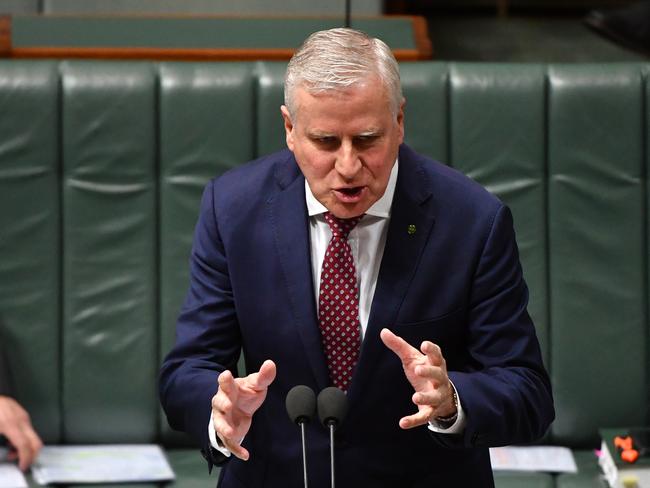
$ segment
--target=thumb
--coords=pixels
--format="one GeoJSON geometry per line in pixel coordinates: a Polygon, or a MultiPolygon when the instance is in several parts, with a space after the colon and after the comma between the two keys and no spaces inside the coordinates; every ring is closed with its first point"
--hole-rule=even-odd
{"type": "Polygon", "coordinates": [[[265,360],[258,372],[250,375],[250,385],[253,389],[258,390],[266,389],[274,380],[276,376],[276,366],[274,362],[270,360],[265,360]]]}

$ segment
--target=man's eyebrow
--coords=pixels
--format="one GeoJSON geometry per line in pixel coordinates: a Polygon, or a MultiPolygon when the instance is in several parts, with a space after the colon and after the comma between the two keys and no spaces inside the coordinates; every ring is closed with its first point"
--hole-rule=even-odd
{"type": "Polygon", "coordinates": [[[364,131],[356,135],[356,137],[372,137],[381,135],[383,133],[381,129],[370,129],[366,131],[364,131]]]}
{"type": "Polygon", "coordinates": [[[321,138],[324,137],[336,137],[336,134],[329,132],[322,131],[316,130],[312,130],[314,131],[308,131],[307,133],[309,137],[321,138]]]}
{"type": "MultiPolygon", "coordinates": [[[[308,137],[315,138],[323,138],[338,137],[337,133],[317,130],[311,130],[307,132],[308,137]]],[[[376,137],[382,135],[383,131],[379,129],[370,128],[370,129],[357,133],[352,137],[376,137]]]]}

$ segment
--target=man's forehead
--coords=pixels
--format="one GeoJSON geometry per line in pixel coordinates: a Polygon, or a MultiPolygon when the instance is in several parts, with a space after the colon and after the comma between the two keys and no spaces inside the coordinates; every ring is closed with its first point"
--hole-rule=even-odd
{"type": "Polygon", "coordinates": [[[314,86],[304,83],[297,86],[295,90],[295,98],[313,98],[318,100],[327,99],[342,99],[361,94],[370,94],[377,98],[382,98],[389,99],[389,93],[388,89],[378,77],[367,77],[349,85],[341,86],[314,86]]]}
{"type": "Polygon", "coordinates": [[[379,75],[374,72],[354,77],[350,77],[345,84],[330,82],[326,80],[314,82],[303,80],[295,86],[297,90],[301,89],[313,95],[341,92],[362,88],[380,85],[386,88],[384,83],[379,75]]]}
{"type": "MultiPolygon", "coordinates": [[[[328,90],[320,90],[312,92],[304,88],[297,89],[295,99],[295,111],[300,119],[302,114],[310,116],[317,114],[321,115],[327,114],[336,118],[345,116],[340,104],[345,104],[357,101],[365,103],[368,108],[368,115],[376,115],[384,109],[390,110],[390,100],[386,90],[378,89],[376,85],[355,85],[350,87],[328,90]]],[[[363,130],[377,130],[378,126],[370,125],[363,130]]]]}

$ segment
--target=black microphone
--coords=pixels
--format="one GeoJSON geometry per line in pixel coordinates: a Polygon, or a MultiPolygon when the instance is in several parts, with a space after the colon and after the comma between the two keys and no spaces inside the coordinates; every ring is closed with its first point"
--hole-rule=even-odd
{"type": "Polygon", "coordinates": [[[330,437],[331,482],[331,487],[335,488],[334,437],[334,430],[341,425],[347,413],[348,407],[348,402],[346,394],[338,388],[334,387],[328,387],[321,391],[317,400],[319,417],[324,426],[329,429],[330,437]]]}
{"type": "Polygon", "coordinates": [[[316,408],[316,396],[313,390],[307,386],[303,385],[297,385],[288,392],[285,402],[287,412],[291,420],[300,426],[301,430],[303,463],[303,471],[304,487],[308,488],[307,473],[306,449],[305,436],[305,424],[309,423],[315,414],[316,408]]]}

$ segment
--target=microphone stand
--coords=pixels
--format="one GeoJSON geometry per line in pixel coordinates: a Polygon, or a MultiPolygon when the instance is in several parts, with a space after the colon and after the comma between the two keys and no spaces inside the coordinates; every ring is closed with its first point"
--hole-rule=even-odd
{"type": "Polygon", "coordinates": [[[305,424],[309,422],[313,417],[316,411],[316,397],[314,391],[306,385],[296,385],[288,393],[286,397],[285,403],[288,415],[292,421],[300,426],[302,450],[303,474],[304,488],[308,488],[307,462],[306,449],[306,432],[305,424]]]}
{"type": "Polygon", "coordinates": [[[347,398],[344,392],[338,388],[334,387],[326,387],[318,396],[317,403],[319,416],[324,427],[329,430],[330,452],[330,462],[331,488],[335,488],[335,445],[334,432],[336,427],[340,425],[342,421],[345,417],[348,409],[347,402],[347,398]]]}
{"type": "Polygon", "coordinates": [[[335,488],[335,468],[334,455],[335,457],[334,450],[334,435],[335,423],[331,421],[327,423],[329,424],[330,443],[331,477],[331,488],[335,488]]]}
{"type": "Polygon", "coordinates": [[[305,432],[305,421],[300,423],[302,442],[303,469],[304,488],[308,488],[307,467],[306,449],[305,432]]]}

